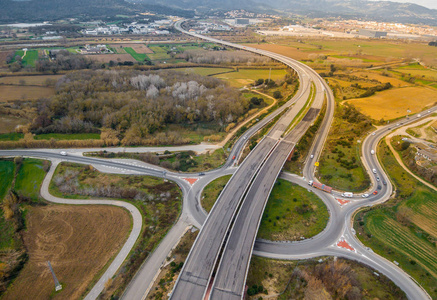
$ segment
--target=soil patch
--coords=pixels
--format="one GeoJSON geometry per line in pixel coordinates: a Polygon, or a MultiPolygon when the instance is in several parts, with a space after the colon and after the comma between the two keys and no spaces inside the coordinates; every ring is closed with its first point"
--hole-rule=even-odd
{"type": "Polygon", "coordinates": [[[125,210],[110,206],[57,206],[35,207],[30,208],[27,217],[27,230],[24,234],[24,242],[29,254],[29,260],[2,299],[22,299],[30,295],[35,299],[80,299],[89,288],[96,275],[98,275],[109,261],[119,250],[125,241],[131,226],[130,216],[125,210]],[[50,261],[58,279],[64,288],[60,292],[54,293],[54,283],[50,272],[47,266],[47,261],[50,261]]]}

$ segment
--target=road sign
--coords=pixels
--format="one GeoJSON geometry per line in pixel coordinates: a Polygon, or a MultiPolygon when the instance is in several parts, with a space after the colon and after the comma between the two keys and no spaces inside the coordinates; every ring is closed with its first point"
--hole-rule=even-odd
{"type": "Polygon", "coordinates": [[[319,162],[315,162],[315,166],[318,167],[319,166],[319,162]]]}

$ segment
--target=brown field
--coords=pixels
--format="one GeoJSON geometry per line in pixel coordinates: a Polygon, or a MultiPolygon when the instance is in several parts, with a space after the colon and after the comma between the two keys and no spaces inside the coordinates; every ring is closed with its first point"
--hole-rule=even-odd
{"type": "Polygon", "coordinates": [[[127,61],[136,62],[136,60],[129,54],[97,54],[95,55],[85,55],[87,58],[101,62],[105,63],[109,63],[111,60],[115,62],[122,62],[127,61]]]}
{"type": "Polygon", "coordinates": [[[55,93],[53,88],[46,87],[24,86],[5,86],[0,85],[0,102],[15,100],[35,100],[40,98],[49,97],[55,93]]]}
{"type": "Polygon", "coordinates": [[[0,54],[0,66],[2,66],[6,65],[6,58],[9,52],[7,51],[1,51],[0,54]]]}
{"type": "Polygon", "coordinates": [[[370,71],[365,71],[367,72],[353,72],[352,75],[354,75],[358,77],[372,79],[377,80],[382,83],[386,83],[389,82],[395,87],[402,87],[411,86],[411,84],[399,79],[391,77],[380,75],[379,73],[370,71]]]}
{"type": "Polygon", "coordinates": [[[27,228],[24,234],[24,242],[30,258],[13,283],[6,292],[2,299],[80,299],[94,278],[123,245],[131,226],[131,221],[128,213],[124,210],[116,207],[106,206],[74,206],[55,205],[57,206],[33,207],[29,209],[26,222],[27,228]],[[60,292],[54,293],[54,283],[50,272],[47,266],[47,261],[51,262],[56,275],[63,287],[60,292]]]}
{"type": "Polygon", "coordinates": [[[146,45],[142,44],[135,43],[129,44],[130,43],[126,44],[119,44],[119,46],[127,47],[131,47],[136,53],[147,54],[153,54],[154,52],[149,48],[146,45]]]}
{"type": "Polygon", "coordinates": [[[0,134],[5,133],[14,132],[15,128],[19,125],[25,125],[29,122],[27,119],[13,116],[5,115],[0,115],[0,134]]]}
{"type": "Polygon", "coordinates": [[[419,112],[432,105],[437,102],[437,93],[434,89],[423,87],[407,87],[403,88],[392,89],[378,93],[370,97],[358,99],[354,99],[346,101],[357,107],[363,114],[367,115],[376,120],[384,119],[387,120],[398,118],[406,115],[408,108],[412,114],[419,112]]]}
{"type": "Polygon", "coordinates": [[[51,79],[58,80],[64,75],[42,75],[40,76],[16,76],[4,77],[0,77],[0,84],[10,84],[19,85],[21,80],[24,80],[24,85],[36,85],[45,86],[46,82],[47,79],[51,79]]]}
{"type": "MultiPolygon", "coordinates": [[[[291,47],[274,44],[248,44],[248,46],[255,48],[264,50],[271,51],[278,54],[290,57],[297,60],[305,60],[309,59],[309,55],[312,53],[305,53],[295,48],[291,47]]],[[[318,54],[328,54],[323,51],[317,51],[318,54]]]]}

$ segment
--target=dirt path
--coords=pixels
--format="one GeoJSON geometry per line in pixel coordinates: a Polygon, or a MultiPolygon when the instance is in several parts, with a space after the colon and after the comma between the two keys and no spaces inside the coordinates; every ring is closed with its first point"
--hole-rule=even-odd
{"type": "MultiPolygon", "coordinates": [[[[405,126],[393,132],[385,137],[385,140],[390,150],[393,154],[395,158],[402,168],[411,175],[418,180],[430,188],[436,191],[437,191],[437,187],[431,184],[414,174],[410,169],[406,167],[397,151],[393,148],[390,142],[392,136],[404,134],[402,135],[407,135],[406,130],[411,127],[416,127],[421,124],[425,123],[429,121],[429,117],[419,122],[412,124],[409,126],[405,126]]],[[[430,119],[436,119],[436,117],[432,118],[430,119]]]]}
{"type": "Polygon", "coordinates": [[[264,96],[273,100],[274,102],[270,105],[266,107],[245,121],[241,123],[228,133],[224,140],[217,144],[218,147],[222,147],[235,135],[238,130],[250,121],[257,117],[268,110],[270,108],[277,103],[277,99],[276,99],[269,95],[255,90],[248,90],[264,96]]]}

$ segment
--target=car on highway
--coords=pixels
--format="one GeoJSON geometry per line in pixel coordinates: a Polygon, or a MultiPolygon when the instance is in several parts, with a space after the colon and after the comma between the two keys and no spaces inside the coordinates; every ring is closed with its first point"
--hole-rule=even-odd
{"type": "Polygon", "coordinates": [[[361,196],[364,198],[366,198],[370,196],[368,195],[370,194],[366,193],[361,196]]]}
{"type": "Polygon", "coordinates": [[[206,174],[203,172],[201,172],[200,171],[199,176],[204,176],[206,174]]]}
{"type": "Polygon", "coordinates": [[[381,182],[385,185],[387,185],[387,182],[384,180],[381,182]]]}
{"type": "Polygon", "coordinates": [[[375,175],[377,172],[377,170],[376,169],[372,169],[372,171],[375,175]]]}
{"type": "Polygon", "coordinates": [[[372,155],[376,153],[375,152],[373,149],[370,151],[372,155]]]}
{"type": "Polygon", "coordinates": [[[61,150],[60,155],[65,156],[67,156],[67,152],[66,151],[62,151],[61,150]]]}
{"type": "Polygon", "coordinates": [[[382,186],[381,188],[381,185],[378,185],[377,188],[377,190],[381,190],[382,186]]]}
{"type": "Polygon", "coordinates": [[[379,183],[380,179],[377,175],[376,179],[379,183]]]}
{"type": "Polygon", "coordinates": [[[373,136],[377,133],[373,132],[372,135],[373,136]]]}
{"type": "Polygon", "coordinates": [[[234,155],[232,158],[232,160],[235,160],[236,156],[234,155]]]}
{"type": "Polygon", "coordinates": [[[379,193],[375,190],[373,193],[373,195],[377,195],[379,193]]]}
{"type": "Polygon", "coordinates": [[[315,157],[314,156],[312,153],[310,157],[311,159],[315,157]]]}

